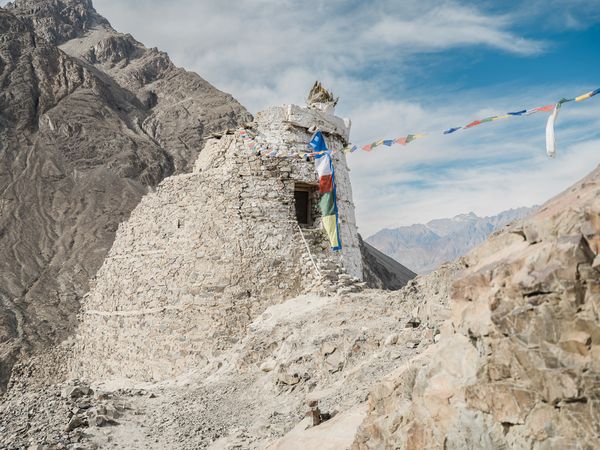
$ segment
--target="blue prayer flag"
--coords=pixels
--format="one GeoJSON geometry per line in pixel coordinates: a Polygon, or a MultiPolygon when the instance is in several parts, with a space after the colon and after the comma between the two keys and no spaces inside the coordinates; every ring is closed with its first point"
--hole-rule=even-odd
{"type": "Polygon", "coordinates": [[[513,112],[509,112],[506,114],[516,116],[522,115],[528,111],[526,110],[520,110],[522,111],[513,112]]]}
{"type": "Polygon", "coordinates": [[[314,135],[312,139],[309,144],[313,149],[316,152],[324,151],[328,150],[324,137],[321,132],[322,131],[317,131],[314,135]]]}
{"type": "Polygon", "coordinates": [[[460,129],[461,129],[461,127],[457,127],[455,128],[451,128],[443,132],[445,133],[442,134],[450,134],[460,129]]]}
{"type": "Polygon", "coordinates": [[[385,140],[384,139],[383,144],[387,146],[392,146],[394,141],[392,140],[385,140]]]}

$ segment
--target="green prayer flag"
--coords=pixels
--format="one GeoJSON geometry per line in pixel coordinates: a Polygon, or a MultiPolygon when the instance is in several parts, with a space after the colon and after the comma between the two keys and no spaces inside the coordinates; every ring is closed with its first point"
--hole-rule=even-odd
{"type": "Polygon", "coordinates": [[[328,192],[323,194],[320,200],[319,204],[322,216],[335,215],[335,203],[334,192],[328,192]]]}

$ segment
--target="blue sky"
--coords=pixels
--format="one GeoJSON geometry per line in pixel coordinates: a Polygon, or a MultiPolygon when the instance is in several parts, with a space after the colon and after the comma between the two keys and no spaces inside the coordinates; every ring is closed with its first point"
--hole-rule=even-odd
{"type": "MultiPolygon", "coordinates": [[[[419,0],[235,0],[207,1],[189,0],[93,0],[97,10],[119,31],[128,32],[151,48],[155,46],[168,52],[176,63],[200,74],[220,89],[230,92],[253,113],[271,104],[301,103],[316,78],[342,98],[336,114],[352,118],[352,141],[358,144],[415,133],[436,132],[494,114],[549,104],[565,96],[575,96],[600,87],[600,0],[459,1],[419,0]]],[[[490,123],[448,136],[434,135],[406,146],[378,149],[370,153],[358,152],[348,156],[360,231],[365,237],[384,227],[394,227],[472,211],[487,216],[509,208],[542,203],[592,170],[600,161],[600,95],[584,102],[564,105],[557,124],[558,158],[546,159],[544,137],[547,114],[490,123]]]]}

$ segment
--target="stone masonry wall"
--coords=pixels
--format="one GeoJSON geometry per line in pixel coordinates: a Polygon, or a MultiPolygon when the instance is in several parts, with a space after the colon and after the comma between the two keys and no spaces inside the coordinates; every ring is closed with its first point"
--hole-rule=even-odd
{"type": "MultiPolygon", "coordinates": [[[[297,183],[319,185],[314,163],[298,157],[289,158],[258,156],[245,148],[243,138],[227,134],[218,140],[210,140],[196,162],[193,173],[166,178],[154,192],[144,197],[127,222],[120,225],[114,244],[82,305],[76,350],[71,366],[74,375],[90,379],[121,377],[143,380],[157,380],[170,378],[210,363],[211,359],[242,336],[246,325],[270,305],[311,290],[330,287],[335,292],[339,272],[346,270],[345,283],[362,278],[362,263],[355,223],[348,170],[343,154],[335,154],[341,236],[345,252],[331,252],[324,235],[316,230],[300,231],[295,214],[294,189],[297,183]],[[322,270],[320,274],[315,270],[309,254],[322,270]]],[[[318,120],[331,148],[341,148],[347,138],[348,124],[335,116],[297,107],[279,107],[260,113],[250,129],[258,141],[277,143],[304,151],[312,134],[304,122],[318,120]]]]}
{"type": "Polygon", "coordinates": [[[209,142],[199,158],[194,173],[166,178],[154,192],[144,197],[127,222],[120,226],[113,246],[83,303],[74,360],[70,366],[74,375],[87,378],[122,377],[144,380],[169,378],[209,363],[212,357],[237,340],[248,323],[268,306],[311,289],[319,284],[295,220],[294,187],[296,181],[317,182],[312,164],[289,158],[260,157],[240,151],[241,140],[229,135],[209,142]]]}
{"type": "MultiPolygon", "coordinates": [[[[307,143],[311,140],[313,132],[310,128],[322,130],[329,148],[339,150],[345,147],[349,139],[350,123],[349,119],[342,119],[333,115],[293,105],[269,107],[256,115],[254,124],[257,134],[257,142],[281,144],[283,148],[301,152],[306,151],[307,143]]],[[[339,217],[340,236],[342,243],[342,250],[339,254],[339,259],[348,274],[359,279],[363,279],[363,268],[352,194],[352,189],[349,174],[350,170],[343,152],[333,154],[333,163],[335,171],[339,217]]],[[[301,179],[313,179],[318,183],[313,163],[291,158],[297,173],[301,175],[301,179]]]]}

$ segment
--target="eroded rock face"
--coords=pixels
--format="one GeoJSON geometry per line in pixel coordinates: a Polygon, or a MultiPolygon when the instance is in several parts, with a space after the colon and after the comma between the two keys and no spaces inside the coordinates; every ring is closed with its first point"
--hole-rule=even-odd
{"type": "Polygon", "coordinates": [[[49,43],[54,45],[58,45],[68,40],[79,36],[97,25],[109,25],[108,21],[97,13],[93,7],[91,0],[18,0],[5,5],[6,9],[22,17],[34,25],[36,34],[49,43]]]}
{"type": "Polygon", "coordinates": [[[249,118],[249,114],[230,96],[219,91],[196,75],[174,68],[165,54],[145,49],[138,43],[120,53],[113,52],[112,61],[124,63],[135,52],[147,54],[152,87],[146,92],[130,89],[116,74],[85,61],[74,52],[71,57],[55,45],[68,46],[73,39],[82,39],[100,28],[107,35],[119,36],[86,0],[21,0],[0,9],[0,180],[0,349],[0,392],[20,351],[54,344],[69,335],[74,327],[80,299],[88,289],[88,281],[100,266],[113,240],[117,225],[124,220],[150,186],[158,184],[165,176],[187,170],[201,149],[205,131],[225,129],[249,118]],[[173,102],[185,99],[188,113],[182,115],[173,102]],[[176,130],[171,135],[163,130],[176,130]],[[185,133],[195,136],[188,140],[185,133]]]}
{"type": "Polygon", "coordinates": [[[173,162],[175,173],[189,172],[203,144],[203,138],[214,132],[221,132],[227,128],[252,119],[251,115],[230,95],[219,91],[198,75],[176,67],[167,54],[155,48],[149,49],[129,35],[115,31],[107,20],[96,12],[90,0],[17,0],[5,7],[29,24],[37,35],[60,47],[64,52],[76,59],[83,65],[93,67],[123,89],[133,95],[136,102],[146,110],[144,116],[136,119],[136,125],[149,137],[167,151],[173,162]]]}
{"type": "Polygon", "coordinates": [[[600,273],[597,266],[600,237],[600,169],[596,169],[592,174],[563,194],[545,204],[534,216],[494,236],[463,259],[467,267],[454,283],[451,295],[452,317],[438,343],[416,359],[389,376],[385,382],[371,392],[368,415],[354,444],[355,449],[394,448],[406,449],[513,448],[553,449],[558,448],[595,448],[600,439],[600,429],[597,418],[600,413],[600,368],[598,361],[600,342],[600,273]]]}

